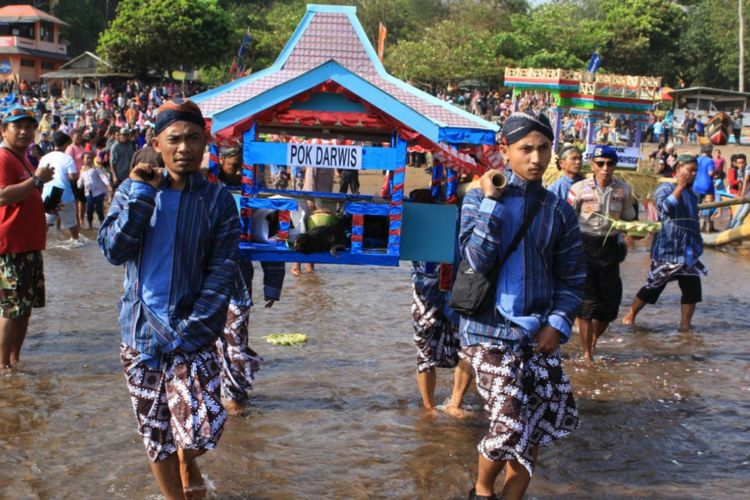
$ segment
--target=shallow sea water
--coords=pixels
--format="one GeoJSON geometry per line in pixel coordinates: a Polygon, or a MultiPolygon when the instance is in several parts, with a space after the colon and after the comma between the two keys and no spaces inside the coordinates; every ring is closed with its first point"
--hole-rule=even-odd
{"type": "MultiPolygon", "coordinates": [[[[269,310],[257,307],[251,315],[251,344],[266,360],[257,377],[248,416],[230,419],[217,450],[199,459],[215,498],[465,498],[475,475],[477,442],[487,427],[482,410],[463,421],[422,411],[415,381],[415,350],[411,339],[409,269],[319,265],[316,274],[295,278],[288,274],[282,300],[269,310]],[[261,337],[282,331],[307,333],[310,342],[300,347],[272,346],[261,337]]],[[[635,328],[615,324],[600,342],[600,360],[591,366],[581,361],[577,337],[564,347],[565,367],[572,380],[582,420],[579,431],[543,451],[528,494],[528,498],[745,498],[750,487],[750,338],[747,324],[750,259],[711,251],[703,259],[710,270],[691,334],[678,333],[679,288],[670,284],[658,305],[644,310],[635,328]]],[[[27,373],[0,379],[0,498],[159,498],[136,427],[118,358],[119,338],[115,307],[122,286],[123,270],[105,262],[94,242],[73,250],[53,238],[45,255],[48,307],[35,311],[22,357],[27,373]]],[[[621,315],[646,276],[649,261],[646,249],[635,249],[623,266],[625,297],[621,315]]],[[[450,371],[440,371],[437,400],[448,398],[451,380],[450,371]]],[[[476,409],[482,404],[472,388],[465,402],[476,409]]],[[[256,300],[260,288],[260,272],[256,277],[256,300]]]]}

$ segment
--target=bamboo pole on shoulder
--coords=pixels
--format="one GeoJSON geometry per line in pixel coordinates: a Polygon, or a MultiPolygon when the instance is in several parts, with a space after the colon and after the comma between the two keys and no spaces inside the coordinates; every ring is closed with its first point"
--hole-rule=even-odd
{"type": "Polygon", "coordinates": [[[704,209],[717,208],[743,204],[750,203],[750,198],[736,198],[734,199],[717,202],[712,202],[700,204],[698,206],[699,209],[704,209]]]}

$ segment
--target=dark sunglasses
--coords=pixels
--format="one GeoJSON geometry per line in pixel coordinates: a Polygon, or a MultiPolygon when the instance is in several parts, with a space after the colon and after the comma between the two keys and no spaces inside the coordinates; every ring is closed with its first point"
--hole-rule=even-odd
{"type": "Polygon", "coordinates": [[[598,167],[602,168],[606,166],[607,167],[616,167],[616,162],[612,160],[606,160],[608,161],[601,160],[594,161],[594,162],[598,167]]]}

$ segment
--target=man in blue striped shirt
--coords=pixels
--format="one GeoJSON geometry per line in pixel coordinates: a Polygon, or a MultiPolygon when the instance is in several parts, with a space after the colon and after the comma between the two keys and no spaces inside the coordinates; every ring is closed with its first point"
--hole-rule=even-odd
{"type": "Polygon", "coordinates": [[[546,188],[558,196],[558,198],[565,200],[572,185],[586,178],[580,173],[583,165],[581,151],[575,145],[564,145],[558,153],[557,165],[557,169],[562,171],[562,175],[555,181],[546,188]]]}
{"type": "Polygon", "coordinates": [[[634,324],[637,314],[648,304],[654,304],[669,281],[677,281],[682,293],[680,331],[688,331],[691,327],[692,318],[696,309],[696,304],[702,300],[702,292],[700,273],[705,273],[705,268],[699,259],[703,251],[703,242],[700,230],[698,205],[699,199],[692,186],[696,178],[698,160],[693,155],[683,154],[677,157],[676,173],[677,183],[666,182],[659,185],[655,191],[654,198],[662,228],[655,236],[652,244],[651,255],[652,260],[646,285],[639,290],[628,313],[623,319],[623,324],[629,325],[634,324]]]}
{"type": "Polygon", "coordinates": [[[489,273],[496,267],[534,204],[541,204],[519,245],[499,270],[494,307],[474,316],[462,316],[460,323],[462,355],[471,364],[479,392],[485,400],[491,427],[479,444],[478,478],[468,498],[494,498],[494,483],[501,470],[506,467],[506,481],[502,490],[502,498],[521,498],[528,486],[539,447],[566,435],[578,426],[578,418],[570,384],[561,366],[559,345],[569,339],[573,322],[582,299],[582,288],[586,274],[585,260],[575,213],[565,200],[543,189],[540,181],[551,158],[553,132],[545,116],[514,112],[503,127],[503,155],[509,161],[512,172],[503,191],[491,182],[496,171],[489,171],[481,179],[481,189],[470,190],[463,202],[459,237],[462,256],[474,272],[489,273]]]}
{"type": "Polygon", "coordinates": [[[136,165],[116,192],[108,214],[99,233],[98,242],[105,256],[112,264],[125,266],[126,274],[123,296],[119,305],[122,341],[121,359],[138,424],[157,483],[166,498],[183,498],[185,490],[199,494],[205,487],[195,458],[216,446],[228,415],[221,404],[220,363],[215,346],[216,337],[222,334],[235,277],[240,227],[234,200],[225,187],[207,182],[198,172],[206,144],[205,122],[199,108],[190,101],[174,100],[161,105],[157,114],[152,145],[162,157],[166,171],[144,163],[136,165]]]}

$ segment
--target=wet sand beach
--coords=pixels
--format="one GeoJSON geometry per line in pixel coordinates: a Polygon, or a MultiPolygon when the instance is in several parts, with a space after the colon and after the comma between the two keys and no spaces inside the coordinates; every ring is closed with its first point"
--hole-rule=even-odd
{"type": "MultiPolygon", "coordinates": [[[[251,315],[251,345],[266,359],[255,383],[249,415],[230,419],[218,449],[200,460],[216,498],[464,498],[475,476],[476,443],[487,427],[479,399],[472,389],[465,403],[477,410],[465,422],[422,412],[414,378],[416,353],[411,339],[409,267],[391,268],[319,266],[317,274],[287,279],[283,297],[271,310],[255,309],[251,315]],[[303,332],[310,341],[302,347],[272,346],[262,336],[280,332],[303,332]]],[[[573,383],[582,419],[580,431],[543,452],[528,498],[735,498],[744,496],[750,486],[750,438],[746,425],[750,409],[750,340],[748,336],[746,276],[750,275],[750,261],[739,256],[710,252],[703,259],[710,270],[692,334],[678,334],[679,290],[670,284],[658,306],[644,310],[635,329],[617,324],[601,340],[601,359],[592,366],[581,361],[577,337],[563,349],[566,366],[573,383]]],[[[0,378],[0,498],[158,498],[158,491],[147,466],[118,359],[119,336],[115,308],[122,287],[123,269],[107,264],[93,241],[83,248],[69,249],[53,235],[45,256],[48,307],[35,311],[22,359],[29,373],[0,378]]],[[[623,268],[625,299],[621,314],[645,278],[649,260],[646,248],[632,250],[623,268]]],[[[449,397],[450,373],[440,371],[438,401],[449,397]]]]}

